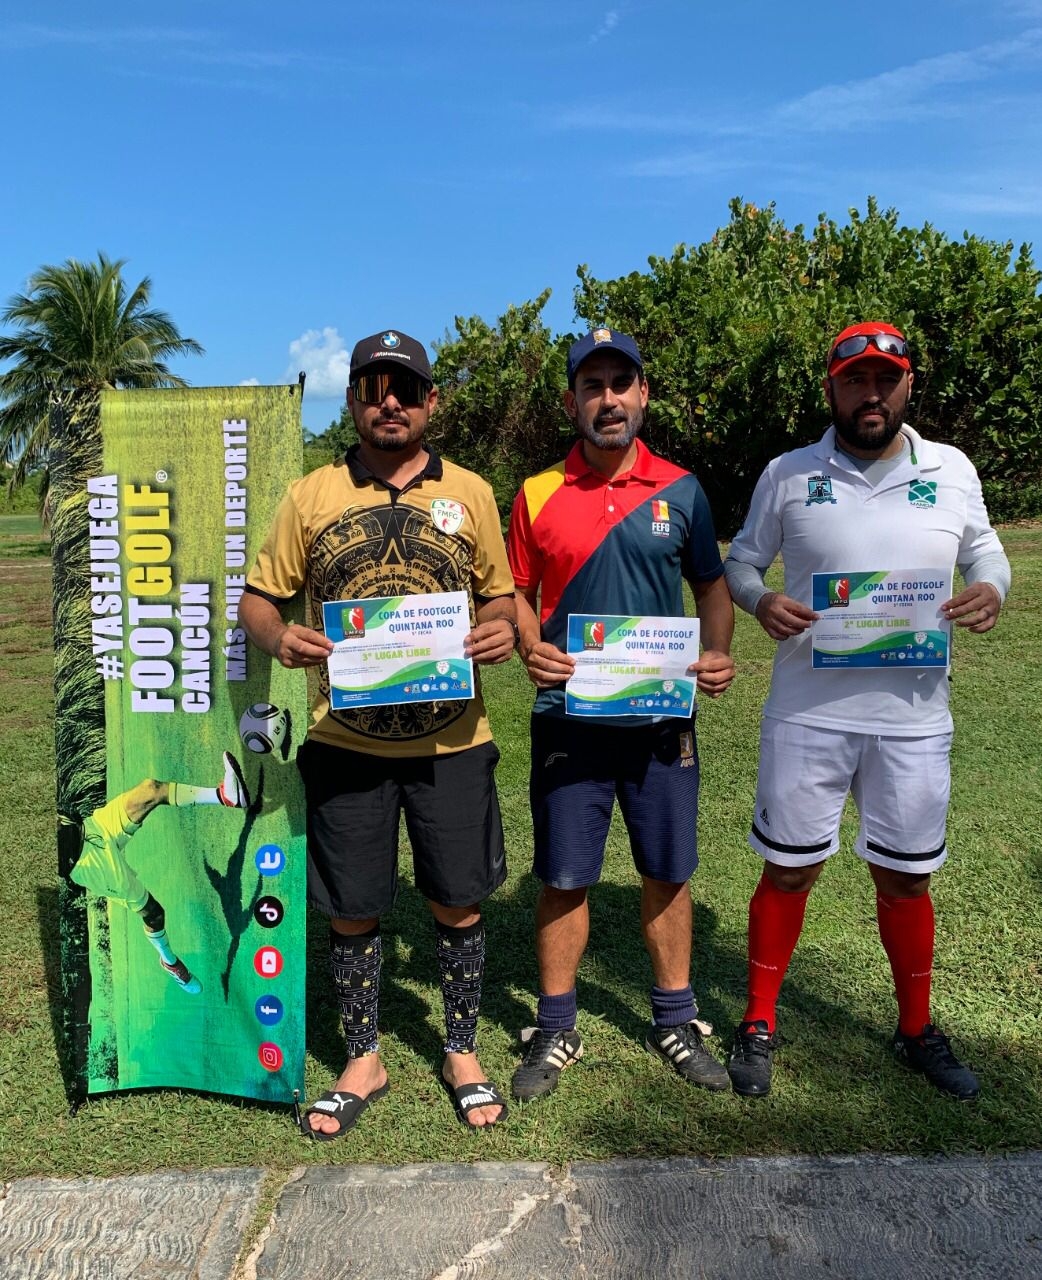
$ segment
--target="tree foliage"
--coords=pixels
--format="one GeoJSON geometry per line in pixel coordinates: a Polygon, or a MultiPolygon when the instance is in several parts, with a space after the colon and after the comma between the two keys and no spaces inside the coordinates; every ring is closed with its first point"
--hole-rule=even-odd
{"type": "Polygon", "coordinates": [[[151,283],[147,276],[131,289],[122,276],[123,261],[113,261],[100,252],[97,261],[83,263],[71,258],[60,266],[43,266],[29,278],[27,293],[11,297],[0,319],[16,331],[0,336],[0,359],[12,365],[0,375],[0,460],[12,465],[11,486],[18,486],[33,470],[43,467],[46,481],[51,410],[58,408],[85,430],[97,429],[91,415],[77,412],[77,397],[96,405],[98,394],[104,388],[185,386],[184,380],[170,371],[165,361],[173,356],[203,353],[197,341],[183,337],[167,314],[150,307],[151,283]]]}
{"type": "Polygon", "coordinates": [[[331,422],[325,431],[319,434],[313,434],[305,428],[303,446],[303,472],[306,474],[341,457],[351,445],[357,442],[357,434],[351,414],[346,403],[341,407],[338,417],[331,422]]]}
{"type": "Polygon", "coordinates": [[[455,317],[455,336],[436,344],[434,374],[440,397],[431,430],[431,440],[452,459],[479,472],[492,484],[501,513],[506,511],[524,477],[553,463],[571,443],[572,430],[561,403],[569,335],[553,337],[540,318],[551,292],[547,288],[533,301],[510,307],[494,326],[477,317],[455,317]]]}
{"type": "MultiPolygon", "coordinates": [[[[769,458],[819,437],[830,418],[821,388],[828,342],[847,324],[864,319],[887,319],[904,330],[912,346],[916,380],[909,418],[923,435],[961,447],[977,465],[994,519],[1042,513],[1042,433],[1035,399],[1042,384],[1042,278],[1026,245],[1014,257],[1013,246],[968,235],[954,241],[928,224],[919,229],[901,226],[894,210],[881,211],[873,198],[843,226],[822,214],[813,229],[787,228],[774,210],[733,200],[728,223],[702,245],[649,259],[649,270],[602,281],[580,266],[574,306],[584,329],[605,323],[635,335],[644,355],[652,394],[646,435],[653,448],[696,472],[706,489],[722,536],[739,527],[757,477],[769,458]]],[[[571,435],[559,405],[568,335],[556,338],[538,321],[548,293],[509,312],[494,326],[456,320],[457,337],[439,346],[436,374],[451,387],[442,429],[446,451],[493,478],[500,498],[522,478],[561,454],[571,435]]]]}

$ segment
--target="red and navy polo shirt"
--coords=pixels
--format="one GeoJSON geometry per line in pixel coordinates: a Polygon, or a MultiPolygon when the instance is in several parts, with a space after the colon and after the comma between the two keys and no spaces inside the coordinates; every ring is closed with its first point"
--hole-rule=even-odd
{"type": "MultiPolygon", "coordinates": [[[[518,590],[541,586],[540,619],[543,639],[563,649],[569,613],[684,616],[683,578],[692,583],[711,582],[724,573],[710,511],[702,486],[691,473],[651,453],[638,438],[636,459],[631,470],[608,479],[587,464],[580,440],[561,463],[525,481],[513,505],[507,541],[508,558],[518,590]]],[[[536,713],[564,714],[561,688],[538,693],[536,713]]],[[[646,722],[640,717],[626,717],[628,726],[646,722]]]]}

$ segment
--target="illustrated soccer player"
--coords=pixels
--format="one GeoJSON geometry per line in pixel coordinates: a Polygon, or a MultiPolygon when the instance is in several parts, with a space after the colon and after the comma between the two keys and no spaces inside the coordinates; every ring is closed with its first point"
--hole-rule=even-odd
{"type": "Polygon", "coordinates": [[[200,786],[180,782],[145,779],[107,802],[79,824],[59,814],[59,826],[80,828],[81,851],[70,872],[70,879],[98,896],[122,903],[141,917],[145,935],[158,954],[160,965],[188,995],[200,994],[201,984],[174,951],[167,934],[164,908],[148,890],[128,863],[123,851],[151,812],[164,804],[179,808],[202,805],[216,805],[234,809],[247,809],[251,801],[240,764],[229,752],[223,753],[224,776],[218,785],[200,786]]]}

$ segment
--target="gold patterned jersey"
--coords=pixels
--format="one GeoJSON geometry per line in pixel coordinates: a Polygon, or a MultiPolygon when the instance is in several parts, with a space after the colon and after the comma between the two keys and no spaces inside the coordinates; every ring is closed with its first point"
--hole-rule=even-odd
{"type": "MultiPolygon", "coordinates": [[[[486,599],[512,595],[514,590],[492,488],[477,475],[440,458],[431,449],[425,470],[400,491],[383,484],[362,463],[356,446],[345,456],[291,484],[247,579],[247,588],[279,606],[305,588],[308,626],[322,631],[322,602],[465,590],[474,624],[475,596],[486,599]]],[[[451,753],[491,740],[477,672],[473,700],[331,710],[326,665],[318,668],[318,693],[313,703],[310,736],[322,742],[371,754],[398,758],[451,753]]]]}

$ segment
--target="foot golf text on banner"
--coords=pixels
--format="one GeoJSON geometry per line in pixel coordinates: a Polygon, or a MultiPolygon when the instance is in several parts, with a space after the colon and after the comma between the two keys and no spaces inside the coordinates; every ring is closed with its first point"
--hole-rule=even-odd
{"type": "Polygon", "coordinates": [[[300,475],[302,440],[297,386],[106,391],[91,404],[60,405],[52,417],[52,463],[57,791],[63,981],[68,1042],[74,1054],[66,1079],[71,1096],[142,1087],[185,1087],[286,1103],[304,1086],[305,854],[303,795],[293,757],[308,724],[304,682],[248,646],[235,618],[246,575],[288,482],[300,475]]]}

